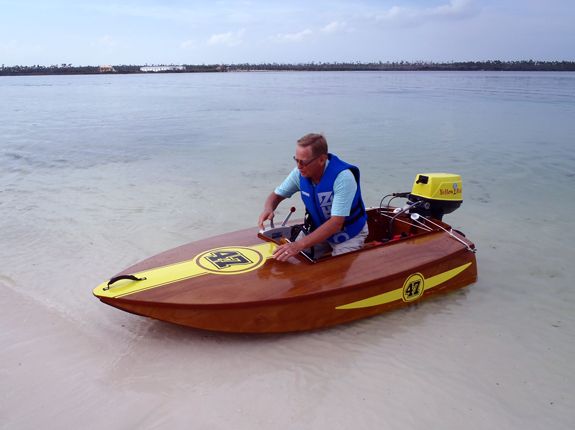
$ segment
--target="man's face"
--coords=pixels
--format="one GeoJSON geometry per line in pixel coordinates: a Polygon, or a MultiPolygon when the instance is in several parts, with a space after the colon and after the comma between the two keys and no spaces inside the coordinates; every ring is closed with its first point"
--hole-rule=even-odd
{"type": "Polygon", "coordinates": [[[299,171],[302,176],[307,178],[314,177],[320,177],[323,173],[325,162],[326,156],[321,154],[318,158],[313,156],[311,147],[303,147],[299,146],[296,146],[295,157],[297,165],[299,171]]]}

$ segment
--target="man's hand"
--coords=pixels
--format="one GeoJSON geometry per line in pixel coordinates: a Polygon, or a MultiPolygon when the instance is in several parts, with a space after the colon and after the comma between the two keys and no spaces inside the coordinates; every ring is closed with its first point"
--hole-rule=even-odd
{"type": "Polygon", "coordinates": [[[303,250],[309,248],[326,240],[334,234],[342,230],[345,221],[345,217],[333,216],[316,230],[300,239],[296,241],[280,245],[276,250],[273,255],[276,260],[285,261],[291,257],[296,255],[303,250]]]}
{"type": "Polygon", "coordinates": [[[275,215],[274,210],[271,210],[267,208],[265,208],[263,212],[261,214],[258,221],[258,225],[260,229],[260,230],[264,230],[264,222],[268,220],[270,221],[273,220],[273,219],[275,215]]]}
{"type": "Polygon", "coordinates": [[[273,255],[274,258],[279,261],[286,261],[290,258],[296,255],[304,249],[298,241],[294,242],[288,242],[279,246],[275,251],[273,255]]]}
{"type": "Polygon", "coordinates": [[[275,215],[274,212],[280,202],[284,200],[285,198],[276,194],[272,192],[268,197],[264,205],[264,209],[261,214],[258,221],[258,226],[260,230],[264,230],[264,222],[268,220],[272,221],[275,215]]]}

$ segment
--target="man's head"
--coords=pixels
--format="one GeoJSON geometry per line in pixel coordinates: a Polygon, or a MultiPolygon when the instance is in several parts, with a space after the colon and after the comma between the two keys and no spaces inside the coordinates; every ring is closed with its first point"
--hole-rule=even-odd
{"type": "Polygon", "coordinates": [[[327,142],[324,136],[320,134],[314,133],[309,133],[299,139],[297,142],[298,147],[307,148],[307,147],[311,148],[313,158],[314,157],[328,153],[328,149],[327,142]]]}
{"type": "Polygon", "coordinates": [[[323,135],[314,133],[309,133],[301,138],[297,141],[295,157],[294,157],[301,175],[319,181],[323,173],[326,161],[328,157],[328,152],[327,141],[323,135]]]}

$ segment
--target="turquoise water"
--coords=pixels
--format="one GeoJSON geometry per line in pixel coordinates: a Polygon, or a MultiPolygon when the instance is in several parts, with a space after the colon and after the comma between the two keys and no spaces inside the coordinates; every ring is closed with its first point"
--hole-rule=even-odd
{"type": "MultiPolygon", "coordinates": [[[[28,77],[7,77],[0,80],[0,130],[1,141],[0,166],[3,173],[56,172],[115,163],[133,164],[143,160],[163,160],[167,165],[185,163],[191,170],[209,165],[211,171],[241,158],[241,167],[259,173],[267,167],[277,168],[275,180],[289,167],[293,141],[310,130],[325,132],[333,151],[361,165],[369,191],[374,198],[391,187],[407,186],[416,172],[423,170],[455,170],[469,181],[497,181],[499,188],[507,188],[502,182],[530,171],[530,182],[513,188],[510,198],[530,187],[559,189],[573,179],[573,157],[569,149],[574,132],[575,96],[575,74],[564,73],[349,73],[249,73],[118,76],[28,77]]],[[[470,198],[479,197],[470,189],[470,198]]]]}
{"type": "MultiPolygon", "coordinates": [[[[366,411],[359,424],[373,425],[379,413],[387,415],[389,423],[417,429],[417,421],[404,421],[409,409],[399,399],[415,390],[425,393],[429,408],[419,416],[431,427],[446,418],[445,429],[473,422],[503,428],[567,428],[573,417],[575,294],[572,289],[575,230],[571,220],[575,205],[575,152],[575,73],[370,73],[285,73],[174,74],[170,75],[5,77],[0,79],[0,287],[20,298],[8,305],[17,310],[19,299],[33,302],[38,312],[47,309],[99,344],[114,342],[120,354],[99,377],[107,381],[119,376],[124,395],[132,389],[153,396],[163,372],[142,362],[147,356],[168,366],[174,381],[191,371],[174,358],[158,355],[157,350],[178,344],[178,361],[208,339],[192,373],[206,395],[218,398],[218,385],[201,385],[201,371],[219,381],[210,351],[216,350],[230,389],[264,390],[282,397],[283,391],[261,375],[280,376],[287,391],[301,400],[283,399],[301,420],[285,421],[296,425],[315,415],[302,405],[317,402],[318,391],[343,390],[342,399],[366,411]],[[466,233],[478,246],[479,281],[467,290],[410,309],[310,335],[249,340],[223,335],[203,335],[128,315],[99,304],[90,294],[93,287],[123,268],[153,254],[190,241],[255,225],[266,196],[292,168],[294,141],[310,131],[324,132],[332,151],[361,168],[364,197],[368,206],[376,206],[387,192],[408,191],[417,172],[444,171],[462,174],[464,204],[444,220],[466,233]],[[119,362],[131,367],[134,358],[133,379],[124,379],[116,373],[119,362]],[[239,369],[238,356],[251,361],[249,382],[239,369]],[[474,408],[451,406],[463,396],[474,408]],[[330,387],[328,371],[341,376],[338,384],[330,387]],[[282,373],[287,367],[296,374],[295,382],[282,373]],[[447,407],[453,414],[441,418],[447,407]]],[[[318,423],[338,429],[350,423],[336,399],[330,397],[314,411],[335,417],[318,423]]],[[[186,384],[167,390],[179,399],[198,400],[199,393],[186,384]]],[[[236,417],[251,428],[264,428],[256,422],[236,417]]],[[[2,320],[3,329],[9,338],[13,323],[2,320]]],[[[178,406],[166,400],[164,413],[178,406]]],[[[281,219],[287,212],[287,204],[277,213],[281,219]]],[[[112,402],[119,395],[104,391],[112,402]]]]}

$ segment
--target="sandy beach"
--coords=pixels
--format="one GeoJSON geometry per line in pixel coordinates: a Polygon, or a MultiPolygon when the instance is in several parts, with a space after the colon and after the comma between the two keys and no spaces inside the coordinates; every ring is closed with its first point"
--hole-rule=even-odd
{"type": "MultiPolygon", "coordinates": [[[[569,74],[571,97],[560,106],[532,92],[525,96],[523,112],[479,96],[463,110],[458,98],[435,118],[412,119],[401,109],[416,110],[409,95],[399,98],[368,131],[362,108],[376,101],[358,97],[341,125],[333,119],[346,116],[332,106],[324,115],[295,111],[283,122],[270,120],[287,113],[291,99],[260,111],[208,110],[209,100],[192,116],[175,109],[163,115],[164,131],[148,120],[163,111],[153,106],[141,114],[138,125],[112,122],[87,108],[59,121],[53,112],[67,112],[64,106],[17,112],[18,105],[3,109],[0,180],[0,283],[2,310],[0,317],[0,429],[70,428],[101,429],[270,429],[571,429],[575,420],[575,293],[572,287],[575,234],[570,219],[575,160],[567,142],[575,130],[568,118],[574,112],[573,77],[569,74]],[[434,169],[454,169],[464,177],[464,205],[445,219],[477,243],[479,281],[466,289],[401,310],[357,322],[314,332],[279,335],[235,335],[198,331],[128,314],[101,304],[91,293],[94,287],[126,267],[161,251],[220,233],[255,226],[265,196],[291,167],[292,142],[315,124],[332,130],[327,135],[336,150],[362,167],[366,204],[376,206],[384,193],[409,189],[416,172],[434,169]],[[545,113],[550,124],[544,131],[532,119],[545,113]],[[227,115],[226,125],[213,131],[208,124],[227,115]],[[252,126],[263,116],[267,119],[257,133],[252,126]],[[507,129],[496,122],[505,111],[507,129]]],[[[243,94],[232,93],[231,102],[240,104],[243,94]]],[[[167,81],[167,86],[178,93],[178,82],[167,81]]],[[[289,206],[285,204],[277,215],[283,219],[289,206]]]]}

